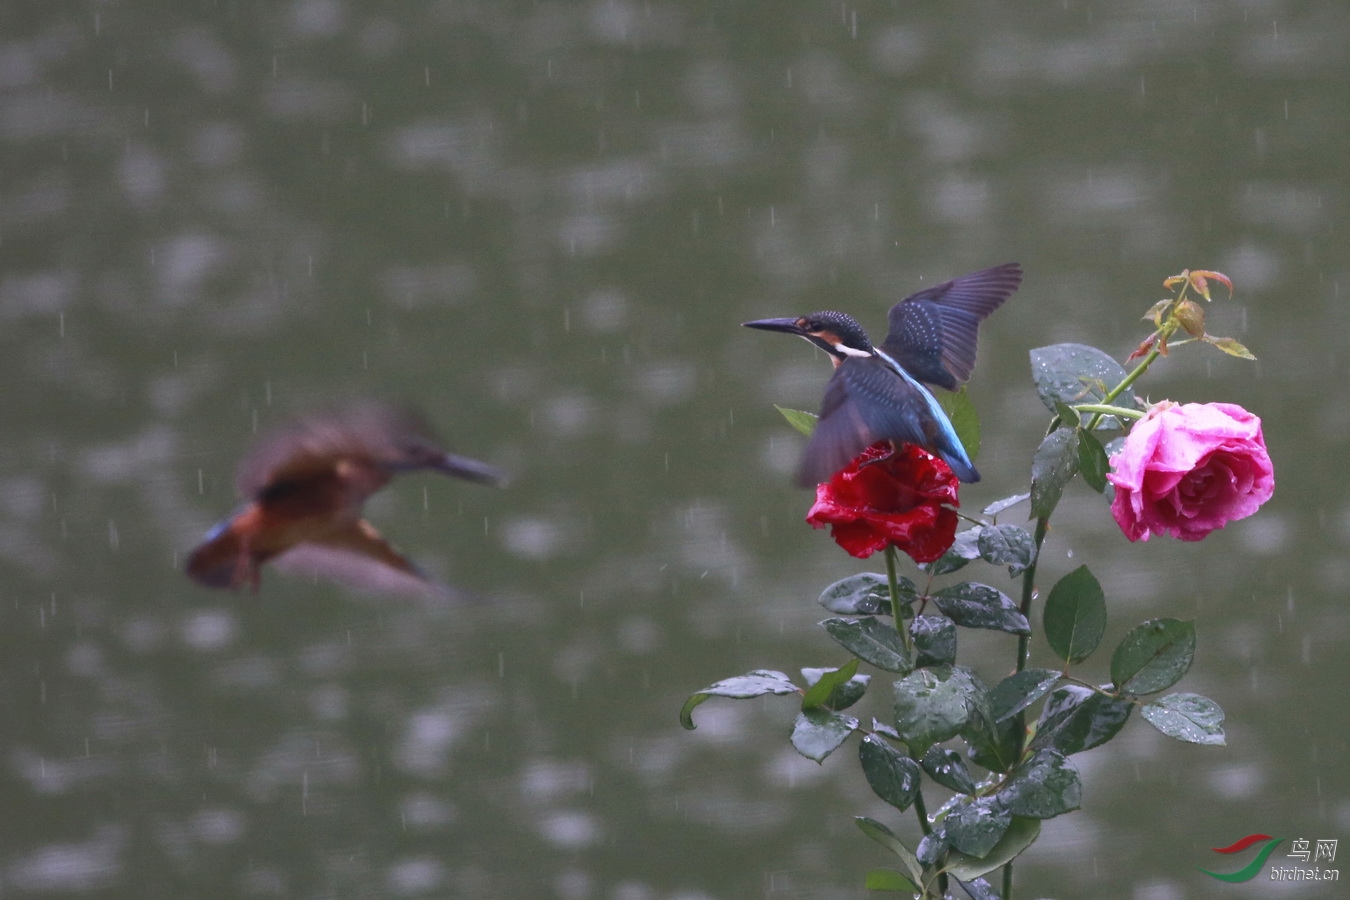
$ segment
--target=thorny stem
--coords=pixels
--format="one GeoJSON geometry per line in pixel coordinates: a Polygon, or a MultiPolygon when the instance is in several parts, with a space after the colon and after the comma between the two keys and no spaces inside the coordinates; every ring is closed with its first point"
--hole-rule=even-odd
{"type": "Polygon", "coordinates": [[[896,548],[892,545],[888,545],[884,553],[886,565],[890,600],[894,624],[906,652],[906,656],[912,659],[912,650],[909,632],[902,615],[897,572],[896,548]]]}
{"type": "MultiPolygon", "coordinates": [[[[1161,354],[1160,345],[1155,344],[1133,370],[1113,389],[1103,398],[1103,405],[1110,405],[1143,374],[1156,358],[1161,354]]],[[[1085,428],[1088,432],[1093,431],[1106,413],[1097,410],[1085,428]]]]}
{"type": "MultiPolygon", "coordinates": [[[[913,805],[925,838],[932,832],[921,790],[916,792],[913,805]]],[[[945,897],[948,889],[948,880],[945,871],[937,875],[939,893],[939,897],[945,897]]]]}
{"type": "MultiPolygon", "coordinates": [[[[1031,607],[1035,597],[1035,578],[1041,549],[1049,528],[1049,518],[1037,518],[1034,540],[1035,549],[1030,564],[1022,574],[1023,582],[1020,612],[1030,620],[1031,607]]],[[[1019,636],[1016,666],[1016,672],[1024,671],[1029,661],[1029,653],[1030,635],[1019,636]]]]}
{"type": "MultiPolygon", "coordinates": [[[[884,555],[886,563],[887,575],[890,599],[894,624],[903,644],[907,657],[913,660],[913,650],[909,633],[902,615],[901,600],[899,589],[897,569],[897,555],[895,547],[891,545],[886,547],[884,555]]],[[[926,838],[932,831],[921,790],[916,790],[913,805],[921,830],[926,838]]],[[[947,889],[947,881],[945,873],[939,876],[939,888],[943,895],[947,889]]]]}
{"type": "Polygon", "coordinates": [[[1121,418],[1139,419],[1146,415],[1144,411],[1106,404],[1080,404],[1073,407],[1078,412],[1089,412],[1121,418]]]}
{"type": "MultiPolygon", "coordinates": [[[[1144,417],[1142,412],[1113,405],[1115,400],[1138,380],[1161,353],[1166,340],[1176,329],[1175,310],[1185,297],[1189,283],[1185,281],[1169,309],[1169,316],[1159,329],[1159,338],[1135,367],[1124,379],[1103,397],[1101,403],[1076,405],[1076,409],[1093,414],[1085,429],[1091,433],[1096,427],[1105,415],[1136,419],[1144,417]]],[[[1034,537],[1035,551],[1030,564],[1023,574],[1023,587],[1020,611],[1029,619],[1035,595],[1035,577],[1041,549],[1049,528],[1049,515],[1037,519],[1034,537]]],[[[1009,862],[1003,867],[1001,900],[1013,900],[1013,863],[1009,862]]],[[[1016,665],[1017,673],[1025,670],[1029,661],[1029,636],[1019,636],[1016,665]]],[[[1015,719],[1016,729],[1017,759],[1023,754],[1026,733],[1025,712],[1019,712],[1015,719]]]]}
{"type": "MultiPolygon", "coordinates": [[[[1030,564],[1022,575],[1023,581],[1020,611],[1029,621],[1032,604],[1035,598],[1035,578],[1041,549],[1049,527],[1049,517],[1037,518],[1034,536],[1035,549],[1030,564]]],[[[1029,661],[1030,647],[1030,635],[1019,636],[1015,670],[1020,672],[1025,670],[1029,661]]],[[[1015,716],[1016,752],[1015,758],[1020,759],[1023,752],[1026,730],[1025,712],[1020,712],[1015,716]]],[[[1013,876],[1013,864],[1010,860],[1003,868],[1001,900],[1012,900],[1013,876]]]]}

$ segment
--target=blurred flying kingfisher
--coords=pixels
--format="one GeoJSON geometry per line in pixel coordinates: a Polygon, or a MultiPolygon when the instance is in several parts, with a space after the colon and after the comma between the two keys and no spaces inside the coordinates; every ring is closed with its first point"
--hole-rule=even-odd
{"type": "Polygon", "coordinates": [[[872,345],[864,329],[849,315],[835,311],[818,312],[795,318],[778,318],[745,322],[744,326],[799,335],[829,354],[836,369],[826,388],[818,423],[797,473],[799,483],[808,487],[827,480],[867,447],[879,441],[913,444],[942,458],[962,482],[976,482],[980,478],[949,419],[926,384],[954,390],[968,380],[976,362],[979,324],[1010,297],[1023,280],[1020,264],[1010,263],[959,277],[903,299],[889,310],[889,334],[879,348],[872,345]]]}
{"type": "Polygon", "coordinates": [[[257,592],[263,563],[274,559],[286,568],[380,589],[431,589],[435,588],[410,561],[397,552],[363,516],[364,502],[398,473],[426,469],[490,485],[503,485],[506,475],[488,464],[447,453],[422,419],[410,411],[382,404],[363,404],[302,419],[265,438],[240,463],[235,487],[246,502],[210,531],[188,559],[186,572],[205,586],[236,588],[247,583],[257,592]]]}

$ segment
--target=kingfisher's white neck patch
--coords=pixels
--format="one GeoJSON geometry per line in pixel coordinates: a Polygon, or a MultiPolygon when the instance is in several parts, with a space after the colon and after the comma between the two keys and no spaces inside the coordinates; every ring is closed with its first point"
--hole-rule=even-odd
{"type": "Polygon", "coordinates": [[[832,345],[836,351],[845,355],[849,356],[865,358],[872,356],[870,352],[850,347],[841,343],[834,343],[832,345]]]}

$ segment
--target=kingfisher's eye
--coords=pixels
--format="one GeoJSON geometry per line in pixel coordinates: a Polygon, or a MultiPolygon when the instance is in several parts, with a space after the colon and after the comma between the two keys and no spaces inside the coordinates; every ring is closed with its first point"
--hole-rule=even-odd
{"type": "Polygon", "coordinates": [[[797,322],[797,326],[805,332],[814,333],[821,330],[820,323],[806,317],[802,317],[797,322]]]}

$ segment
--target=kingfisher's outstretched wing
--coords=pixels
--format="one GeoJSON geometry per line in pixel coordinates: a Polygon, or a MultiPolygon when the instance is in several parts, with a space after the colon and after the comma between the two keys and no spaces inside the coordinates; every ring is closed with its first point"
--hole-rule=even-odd
{"type": "Polygon", "coordinates": [[[804,486],[811,486],[827,480],[871,444],[884,440],[917,445],[943,458],[962,481],[977,481],[979,477],[941,409],[921,385],[908,381],[878,357],[854,357],[845,360],[837,367],[826,389],[816,430],[808,444],[798,471],[798,482],[804,486]]]}
{"type": "Polygon", "coordinates": [[[953,390],[968,380],[976,362],[979,324],[1011,296],[1021,283],[1022,271],[1018,262],[1008,264],[968,274],[912,295],[894,305],[889,314],[889,332],[881,348],[919,381],[953,390]]]}
{"type": "Polygon", "coordinates": [[[360,589],[393,594],[418,595],[426,597],[453,597],[456,592],[427,578],[418,567],[391,547],[379,532],[364,519],[325,536],[322,540],[298,544],[275,558],[274,565],[278,570],[294,575],[329,579],[360,589]]]}

